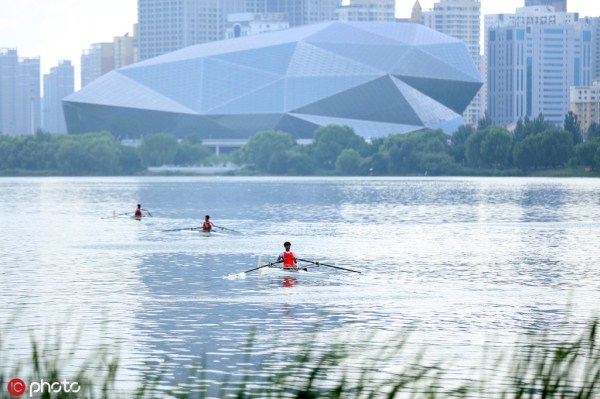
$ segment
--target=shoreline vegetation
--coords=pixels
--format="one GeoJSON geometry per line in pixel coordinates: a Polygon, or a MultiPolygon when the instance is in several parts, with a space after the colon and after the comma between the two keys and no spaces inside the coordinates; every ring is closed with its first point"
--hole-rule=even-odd
{"type": "Polygon", "coordinates": [[[425,357],[427,348],[414,354],[406,353],[411,339],[408,334],[397,335],[378,348],[373,345],[370,337],[337,335],[337,341],[328,344],[317,328],[300,342],[295,351],[273,351],[262,358],[253,353],[253,342],[258,338],[258,331],[252,330],[247,341],[237,350],[243,357],[243,370],[233,373],[222,373],[220,382],[207,375],[213,367],[210,357],[202,359],[202,364],[192,367],[185,382],[168,381],[164,376],[169,374],[162,365],[143,373],[133,390],[125,392],[119,388],[119,365],[118,354],[109,354],[106,348],[99,350],[81,365],[77,372],[66,376],[65,367],[72,367],[73,359],[68,359],[77,351],[68,351],[67,358],[61,357],[60,343],[39,345],[32,339],[31,358],[23,363],[11,365],[7,363],[8,356],[0,344],[0,387],[0,399],[12,398],[5,388],[11,379],[18,376],[28,385],[32,382],[43,380],[51,383],[64,381],[77,382],[81,390],[77,394],[61,392],[34,396],[48,399],[99,398],[180,398],[233,397],[241,399],[250,398],[429,398],[502,398],[506,399],[563,398],[592,399],[600,397],[600,341],[598,319],[591,319],[580,332],[565,323],[556,331],[529,330],[524,332],[509,353],[494,354],[485,352],[479,365],[458,378],[451,369],[452,363],[430,363],[425,357]]]}
{"type": "Polygon", "coordinates": [[[478,127],[462,126],[450,136],[439,130],[426,129],[406,134],[395,134],[367,141],[347,126],[329,125],[316,130],[311,144],[301,146],[290,133],[279,131],[265,131],[254,134],[243,147],[228,154],[216,155],[203,145],[200,136],[192,134],[180,139],[168,133],[145,134],[137,147],[125,145],[109,132],[90,133],[77,135],[39,133],[23,136],[8,136],[0,134],[0,176],[137,176],[162,175],[291,176],[527,176],[560,177],[600,177],[600,126],[593,123],[586,132],[582,132],[576,115],[570,113],[566,115],[563,128],[548,124],[541,115],[534,119],[519,120],[513,132],[491,125],[487,117],[481,120],[478,127]]]}

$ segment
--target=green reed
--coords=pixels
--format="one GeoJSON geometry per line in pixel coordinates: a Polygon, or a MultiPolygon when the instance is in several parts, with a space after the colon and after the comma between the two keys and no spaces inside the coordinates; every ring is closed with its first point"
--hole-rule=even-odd
{"type": "MultiPolygon", "coordinates": [[[[412,398],[416,399],[455,398],[543,399],[548,398],[600,399],[600,345],[598,333],[598,320],[594,319],[578,335],[570,329],[560,334],[565,339],[557,340],[556,333],[529,331],[511,352],[482,362],[480,370],[492,370],[483,376],[477,377],[477,370],[457,386],[449,388],[444,380],[452,366],[442,363],[430,364],[425,355],[427,347],[413,355],[406,355],[409,335],[404,334],[391,338],[386,345],[370,345],[375,336],[350,336],[327,345],[319,337],[318,329],[302,341],[289,353],[274,353],[265,357],[254,367],[248,366],[236,375],[236,380],[226,379],[216,389],[217,397],[248,398],[295,398],[299,399],[322,398],[412,398]]],[[[192,370],[189,377],[190,384],[183,385],[175,391],[160,389],[161,383],[166,383],[163,370],[159,368],[147,374],[155,377],[142,377],[135,392],[120,393],[118,389],[118,358],[104,349],[99,350],[68,376],[65,370],[72,367],[69,357],[75,353],[76,347],[63,351],[58,337],[54,342],[38,345],[35,340],[31,340],[31,357],[28,362],[17,363],[7,370],[7,356],[0,331],[0,399],[10,399],[6,387],[10,377],[19,376],[26,381],[44,380],[54,382],[66,379],[79,382],[81,390],[77,395],[65,393],[34,396],[46,399],[99,398],[162,398],[201,399],[209,397],[206,376],[208,361],[205,356],[192,370]]],[[[254,330],[240,350],[244,355],[244,364],[251,365],[254,358],[253,349],[259,332],[254,330]]]]}

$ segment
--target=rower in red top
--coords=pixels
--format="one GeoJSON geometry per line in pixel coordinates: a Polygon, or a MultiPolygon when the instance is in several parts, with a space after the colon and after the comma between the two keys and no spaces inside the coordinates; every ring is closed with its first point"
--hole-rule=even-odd
{"type": "Polygon", "coordinates": [[[206,215],[202,227],[202,231],[205,232],[211,232],[214,225],[213,224],[209,219],[210,219],[210,215],[206,215]]]}
{"type": "Polygon", "coordinates": [[[142,213],[141,204],[137,204],[137,208],[134,213],[134,217],[142,217],[142,213]]]}
{"type": "Polygon", "coordinates": [[[287,241],[284,244],[285,251],[279,254],[277,261],[279,261],[283,260],[283,267],[284,269],[289,268],[297,268],[297,259],[293,253],[290,249],[291,247],[291,243],[287,241]]]}

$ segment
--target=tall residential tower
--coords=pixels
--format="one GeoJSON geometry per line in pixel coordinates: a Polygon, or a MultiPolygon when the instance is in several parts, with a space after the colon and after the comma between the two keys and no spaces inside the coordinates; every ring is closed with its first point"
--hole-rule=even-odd
{"type": "Polygon", "coordinates": [[[541,113],[546,120],[560,126],[570,108],[569,98],[571,86],[590,86],[593,78],[593,50],[592,29],[588,23],[580,21],[576,13],[555,12],[546,6],[531,6],[518,9],[515,15],[486,15],[486,27],[488,66],[488,100],[490,116],[494,124],[503,125],[510,125],[525,117],[534,118],[541,113]]]}
{"type": "Polygon", "coordinates": [[[32,134],[41,128],[40,69],[40,57],[30,58],[19,58],[16,49],[0,49],[0,132],[5,134],[14,135],[32,134]]]}
{"type": "Polygon", "coordinates": [[[43,117],[43,129],[48,132],[53,133],[67,133],[62,104],[62,99],[74,92],[74,68],[70,61],[59,61],[58,66],[51,68],[50,73],[44,75],[43,117]]]}
{"type": "Polygon", "coordinates": [[[139,60],[143,60],[177,50],[192,45],[224,39],[230,26],[227,19],[230,14],[250,13],[257,14],[270,13],[283,14],[283,20],[288,21],[290,26],[298,26],[336,19],[336,10],[341,4],[341,0],[186,0],[174,1],[170,0],[138,0],[138,35],[137,39],[139,56],[139,60]]]}

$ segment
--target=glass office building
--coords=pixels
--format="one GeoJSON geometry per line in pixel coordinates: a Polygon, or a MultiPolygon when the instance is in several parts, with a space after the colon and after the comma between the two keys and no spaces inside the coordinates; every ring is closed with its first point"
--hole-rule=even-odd
{"type": "Polygon", "coordinates": [[[379,137],[394,133],[404,133],[427,128],[441,128],[450,133],[463,122],[461,115],[481,86],[481,78],[463,42],[417,24],[337,21],[305,26],[282,31],[192,46],[108,73],[65,99],[63,103],[69,133],[108,131],[119,137],[136,137],[155,132],[169,132],[181,137],[195,132],[205,139],[246,139],[258,131],[279,130],[290,132],[297,138],[312,138],[315,128],[329,124],[348,125],[364,137],[379,137]]]}

